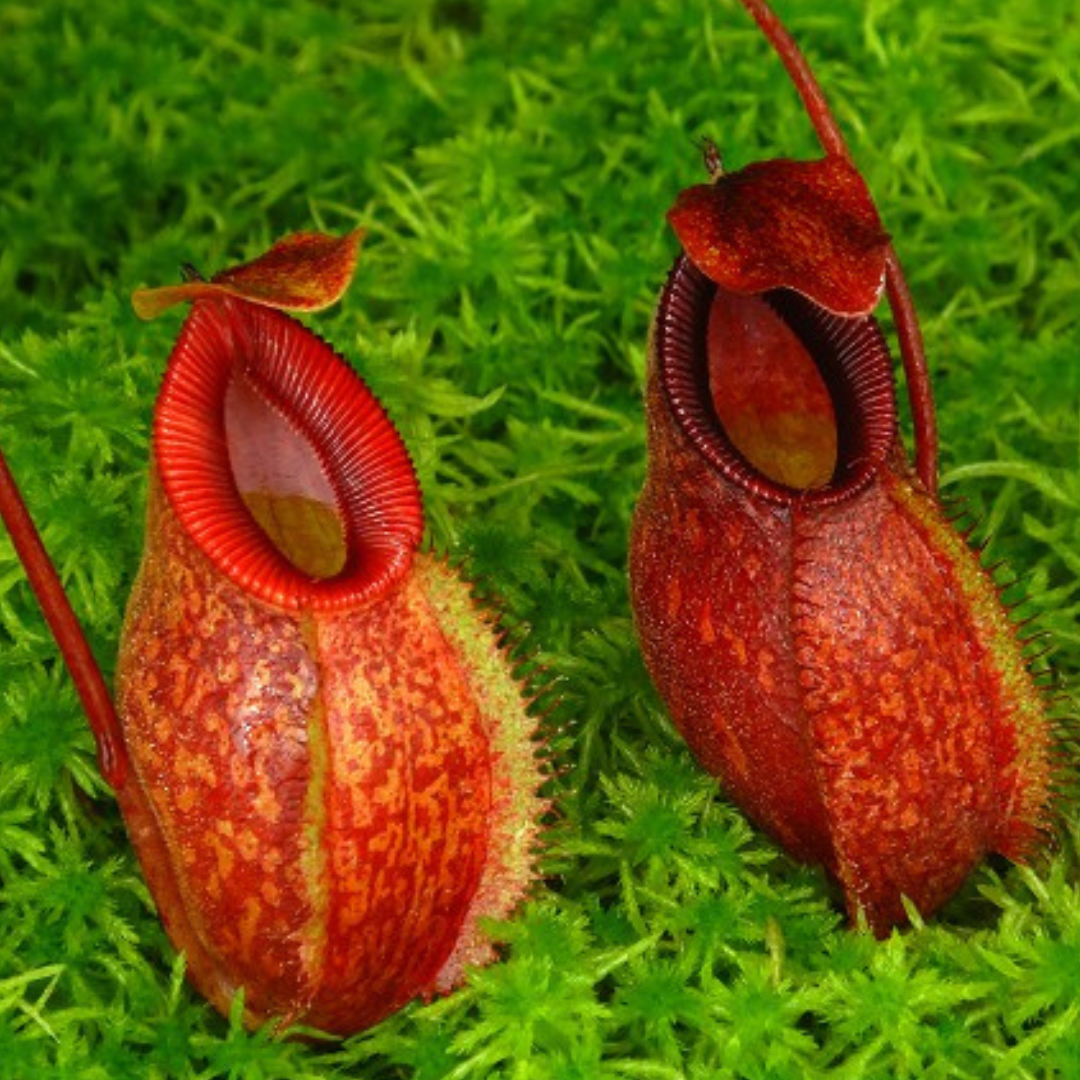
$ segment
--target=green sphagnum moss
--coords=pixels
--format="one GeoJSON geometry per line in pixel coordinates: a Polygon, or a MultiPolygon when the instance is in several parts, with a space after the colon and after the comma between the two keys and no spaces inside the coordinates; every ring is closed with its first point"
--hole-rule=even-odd
{"type": "MultiPolygon", "coordinates": [[[[98,654],[109,671],[141,540],[149,408],[180,316],[140,326],[125,301],[133,286],[170,282],[184,260],[210,271],[260,252],[277,236],[303,228],[369,228],[357,281],[342,305],[315,321],[384,399],[416,456],[435,544],[467,558],[483,589],[500,597],[537,678],[554,682],[545,728],[559,766],[545,880],[516,920],[490,928],[506,955],[451,997],[407,1010],[343,1044],[284,1042],[217,1016],[189,989],[150,904],[113,802],[95,772],[91,740],[5,536],[0,538],[0,1080],[195,1080],[717,1078],[1080,1077],[1080,834],[1073,823],[1034,869],[986,865],[937,920],[881,942],[845,928],[822,877],[791,862],[754,831],[695,766],[665,718],[636,653],[625,587],[625,534],[645,461],[641,395],[647,322],[675,246],[662,217],[678,189],[701,179],[696,140],[714,137],[730,165],[815,151],[811,132],[777,62],[732,0],[317,0],[157,1],[4,0],[0,27],[0,431],[98,654]]],[[[921,307],[940,406],[947,494],[962,496],[990,552],[1023,575],[1021,611],[1051,633],[1054,691],[1080,668],[1080,20],[1074,0],[776,0],[826,86],[908,269],[921,307]]]]}

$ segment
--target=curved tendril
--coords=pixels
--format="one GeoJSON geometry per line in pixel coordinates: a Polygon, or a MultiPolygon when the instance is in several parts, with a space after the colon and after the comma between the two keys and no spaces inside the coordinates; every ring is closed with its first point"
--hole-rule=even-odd
{"type": "Polygon", "coordinates": [[[921,331],[912,296],[894,247],[891,242],[886,252],[886,281],[887,297],[903,359],[915,439],[915,462],[917,475],[928,492],[936,495],[938,484],[938,435],[933,397],[921,331]]]}
{"type": "Polygon", "coordinates": [[[56,570],[43,544],[1,450],[0,451],[0,513],[36,597],[69,671],[95,737],[99,766],[103,778],[117,792],[123,786],[126,769],[126,756],[119,724],[111,696],[56,570]]]}
{"type": "MultiPolygon", "coordinates": [[[[893,316],[904,368],[915,436],[915,465],[919,480],[930,493],[936,493],[938,484],[938,440],[935,410],[921,331],[912,297],[894,245],[890,242],[886,251],[886,286],[888,303],[893,316]]],[[[754,19],[784,65],[802,101],[820,142],[826,153],[852,160],[852,156],[819,83],[795,41],[764,0],[739,0],[754,19]]]]}

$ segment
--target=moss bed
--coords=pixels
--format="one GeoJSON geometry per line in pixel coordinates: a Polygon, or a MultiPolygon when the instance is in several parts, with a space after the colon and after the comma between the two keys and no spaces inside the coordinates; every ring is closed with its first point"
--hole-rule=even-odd
{"type": "MultiPolygon", "coordinates": [[[[134,286],[173,282],[183,261],[211,271],[254,255],[288,231],[368,229],[357,280],[343,302],[314,323],[380,394],[410,445],[425,489],[431,542],[460,557],[500,604],[537,697],[555,770],[543,879],[516,919],[491,928],[505,955],[448,998],[414,1006],[344,1043],[292,1043],[218,1016],[189,987],[150,903],[111,794],[97,775],[89,731],[5,535],[0,537],[0,1080],[60,1078],[527,1078],[1080,1077],[1080,829],[1065,808],[1056,846],[1030,869],[988,862],[938,918],[880,942],[846,926],[826,882],[759,836],[687,754],[650,685],[635,644],[626,590],[626,532],[645,464],[641,385],[649,314],[677,247],[663,217],[678,190],[702,178],[698,142],[711,135],[731,168],[761,158],[815,154],[812,132],[778,62],[734,0],[388,0],[365,2],[4,0],[0,15],[0,434],[99,656],[110,673],[124,604],[141,547],[149,411],[180,315],[141,325],[127,303],[134,286]]],[[[1053,686],[1068,688],[1080,664],[1080,21],[1074,0],[777,0],[828,92],[906,266],[921,310],[941,414],[945,494],[962,497],[1018,611],[1047,632],[1053,686]]]]}

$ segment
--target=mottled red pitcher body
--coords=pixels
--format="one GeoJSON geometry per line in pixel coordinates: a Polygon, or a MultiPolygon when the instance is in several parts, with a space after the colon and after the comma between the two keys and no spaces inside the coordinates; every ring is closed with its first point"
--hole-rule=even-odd
{"type": "Polygon", "coordinates": [[[634,518],[630,557],[633,605],[643,653],[656,685],[693,752],[748,814],[798,858],[823,865],[841,883],[852,917],[861,911],[878,932],[906,919],[903,896],[926,914],[941,906],[984,855],[996,851],[1018,859],[1030,851],[1044,826],[1049,775],[1049,727],[994,584],[909,466],[898,436],[889,350],[871,316],[838,317],[804,296],[780,288],[760,297],[727,291],[680,256],[663,290],[651,337],[647,398],[649,453],[647,480],[634,518]]]}

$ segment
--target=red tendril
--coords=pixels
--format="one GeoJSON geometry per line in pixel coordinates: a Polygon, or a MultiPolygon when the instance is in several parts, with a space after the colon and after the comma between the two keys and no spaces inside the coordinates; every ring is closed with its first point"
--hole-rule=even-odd
{"type": "MultiPolygon", "coordinates": [[[[922,335],[912,297],[895,247],[890,242],[886,250],[886,287],[889,306],[892,312],[904,368],[915,436],[915,466],[920,481],[931,494],[936,494],[938,483],[938,439],[935,412],[922,335]]],[[[819,83],[794,40],[764,0],[739,0],[754,19],[783,63],[802,101],[820,142],[827,153],[852,161],[852,156],[819,83]]]]}

